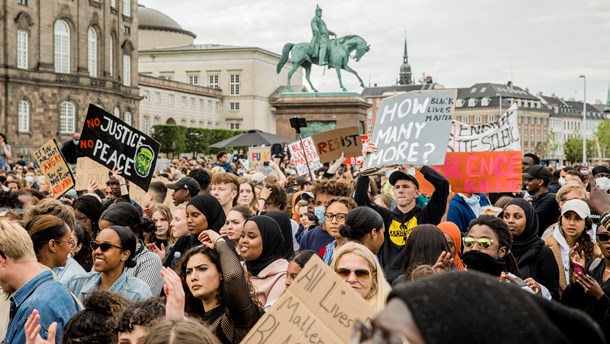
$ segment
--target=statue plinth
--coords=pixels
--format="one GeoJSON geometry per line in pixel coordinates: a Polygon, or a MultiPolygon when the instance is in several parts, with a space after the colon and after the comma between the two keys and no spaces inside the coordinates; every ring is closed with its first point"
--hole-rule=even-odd
{"type": "Polygon", "coordinates": [[[335,128],[354,126],[358,126],[362,132],[366,132],[365,124],[366,122],[367,110],[371,105],[362,98],[360,94],[351,92],[284,92],[279,94],[279,98],[274,98],[269,100],[276,117],[276,134],[289,137],[295,137],[295,131],[290,125],[289,119],[293,117],[300,117],[305,118],[309,123],[318,122],[335,122],[335,128]]]}

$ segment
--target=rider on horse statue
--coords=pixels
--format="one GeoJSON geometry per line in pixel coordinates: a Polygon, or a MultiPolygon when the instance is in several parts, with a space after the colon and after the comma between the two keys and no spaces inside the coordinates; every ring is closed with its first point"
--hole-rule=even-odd
{"type": "Polygon", "coordinates": [[[312,39],[310,43],[312,57],[317,57],[319,62],[318,65],[323,66],[328,65],[328,58],[327,58],[330,40],[329,38],[330,34],[336,38],[336,34],[328,29],[325,23],[322,19],[322,9],[317,5],[315,13],[315,17],[311,21],[311,27],[313,35],[312,39]]]}

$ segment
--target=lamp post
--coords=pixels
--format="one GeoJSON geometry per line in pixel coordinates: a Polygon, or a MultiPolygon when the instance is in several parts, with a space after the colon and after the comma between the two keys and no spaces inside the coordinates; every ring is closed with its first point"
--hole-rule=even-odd
{"type": "Polygon", "coordinates": [[[584,84],[583,106],[581,132],[583,142],[582,153],[582,158],[583,166],[585,166],[587,162],[586,157],[586,142],[585,133],[586,111],[586,76],[584,75],[580,75],[579,78],[583,78],[584,84]]]}
{"type": "Polygon", "coordinates": [[[499,115],[501,118],[502,114],[502,95],[498,93],[497,95],[499,98],[499,115]]]}

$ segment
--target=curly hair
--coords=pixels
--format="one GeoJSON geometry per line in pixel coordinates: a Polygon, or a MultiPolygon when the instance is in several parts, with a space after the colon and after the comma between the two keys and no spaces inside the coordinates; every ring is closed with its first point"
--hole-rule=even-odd
{"type": "Polygon", "coordinates": [[[267,200],[267,203],[275,205],[282,211],[284,211],[288,203],[288,198],[285,189],[275,183],[271,184],[267,184],[266,187],[270,189],[271,192],[267,200]]]}
{"type": "Polygon", "coordinates": [[[335,180],[331,179],[323,179],[321,180],[316,180],[313,184],[312,191],[315,195],[322,194],[326,194],[334,196],[338,196],[349,197],[351,196],[352,190],[348,185],[344,183],[340,183],[335,180]]]}
{"type": "Polygon", "coordinates": [[[118,317],[115,329],[115,331],[120,333],[131,332],[134,330],[134,326],[137,325],[149,328],[157,321],[165,317],[165,300],[160,297],[149,298],[149,299],[133,303],[127,306],[118,317]]]}
{"type": "Polygon", "coordinates": [[[507,251],[506,255],[504,257],[506,264],[506,271],[520,277],[520,274],[517,261],[512,252],[512,247],[513,239],[507,224],[499,217],[488,215],[481,215],[470,222],[466,232],[470,232],[471,228],[476,225],[487,226],[495,233],[498,238],[500,246],[506,247],[507,251]]]}

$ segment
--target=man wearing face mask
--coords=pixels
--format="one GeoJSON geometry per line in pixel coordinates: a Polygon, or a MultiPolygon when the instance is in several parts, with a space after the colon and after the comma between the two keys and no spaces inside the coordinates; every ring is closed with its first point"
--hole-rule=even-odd
{"type": "Polygon", "coordinates": [[[80,137],[80,133],[74,133],[72,140],[65,142],[61,150],[64,157],[70,168],[74,171],[77,161],[77,157],[83,156],[77,150],[79,145],[80,137]]]}
{"type": "Polygon", "coordinates": [[[471,220],[478,217],[482,211],[482,207],[491,205],[489,201],[483,193],[479,194],[465,193],[458,193],[451,199],[447,215],[447,220],[456,224],[462,233],[465,232],[471,220]]]}

